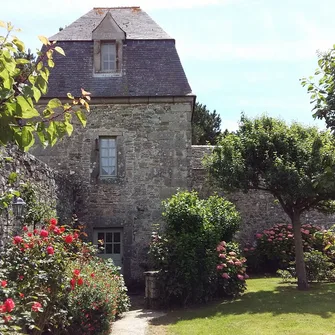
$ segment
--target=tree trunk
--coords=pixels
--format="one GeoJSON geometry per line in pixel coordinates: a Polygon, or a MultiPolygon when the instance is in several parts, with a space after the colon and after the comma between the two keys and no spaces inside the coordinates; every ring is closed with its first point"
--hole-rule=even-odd
{"type": "Polygon", "coordinates": [[[296,271],[297,276],[298,280],[298,289],[301,290],[308,290],[308,283],[307,279],[305,263],[304,259],[302,239],[301,228],[300,217],[300,213],[295,213],[292,218],[292,223],[294,234],[295,249],[296,271]]]}

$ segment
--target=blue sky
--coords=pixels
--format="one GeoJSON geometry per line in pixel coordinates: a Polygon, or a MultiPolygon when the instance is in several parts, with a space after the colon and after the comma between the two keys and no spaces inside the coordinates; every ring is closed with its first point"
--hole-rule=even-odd
{"type": "MultiPolygon", "coordinates": [[[[191,0],[125,0],[121,1],[89,0],[61,0],[55,1],[18,0],[2,2],[0,20],[9,21],[23,30],[19,35],[28,46],[35,50],[40,45],[36,35],[50,36],[57,32],[59,27],[68,25],[93,7],[104,7],[138,5],[148,12],[163,29],[176,39],[177,48],[193,91],[198,96],[198,101],[208,106],[211,110],[216,109],[222,119],[222,128],[234,129],[242,111],[251,116],[255,116],[265,112],[272,116],[278,116],[288,121],[296,120],[308,124],[314,124],[308,95],[299,82],[299,78],[312,75],[317,65],[316,50],[328,50],[335,42],[335,22],[333,18],[335,4],[334,0],[323,0],[319,2],[308,0],[191,0]]],[[[318,122],[319,127],[323,127],[323,122],[318,122]]]]}

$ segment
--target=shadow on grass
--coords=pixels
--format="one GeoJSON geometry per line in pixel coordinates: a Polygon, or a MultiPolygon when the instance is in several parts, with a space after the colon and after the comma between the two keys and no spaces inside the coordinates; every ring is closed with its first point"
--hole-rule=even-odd
{"type": "Polygon", "coordinates": [[[196,308],[180,309],[171,311],[165,316],[151,321],[151,325],[161,325],[174,324],[182,320],[190,320],[202,318],[209,318],[233,315],[254,314],[259,314],[270,313],[274,316],[285,314],[310,314],[317,315],[323,318],[330,318],[335,310],[334,306],[335,296],[335,283],[329,284],[315,284],[307,291],[298,291],[293,285],[279,285],[273,290],[246,291],[240,298],[233,300],[217,301],[201,307],[196,308]]]}

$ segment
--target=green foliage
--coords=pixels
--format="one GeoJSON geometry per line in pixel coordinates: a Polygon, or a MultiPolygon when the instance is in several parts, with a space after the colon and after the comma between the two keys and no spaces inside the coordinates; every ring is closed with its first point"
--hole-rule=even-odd
{"type": "MultiPolygon", "coordinates": [[[[246,246],[244,253],[248,260],[248,267],[251,267],[254,271],[263,273],[270,272],[275,272],[279,269],[287,269],[295,257],[295,250],[293,228],[290,224],[278,224],[268,229],[266,229],[261,233],[256,234],[255,247],[246,246]]],[[[323,241],[321,229],[320,227],[308,224],[304,224],[301,228],[301,232],[304,252],[310,251],[313,249],[323,251],[328,241],[323,241]],[[316,237],[316,233],[320,234],[320,237],[316,237]]]]}
{"type": "Polygon", "coordinates": [[[335,66],[335,44],[330,50],[324,53],[318,53],[318,67],[314,72],[315,77],[311,76],[310,77],[301,79],[301,85],[307,88],[307,91],[310,96],[310,102],[314,105],[313,110],[314,114],[313,115],[314,118],[322,119],[326,122],[326,126],[333,132],[335,131],[335,78],[334,74],[335,66]]]}
{"type": "Polygon", "coordinates": [[[71,135],[73,130],[72,121],[73,114],[75,114],[82,125],[85,125],[85,114],[83,110],[89,111],[89,106],[87,102],[90,98],[89,93],[82,89],[82,97],[76,99],[71,96],[71,102],[63,104],[59,99],[53,99],[48,102],[45,107],[37,109],[36,104],[38,104],[41,97],[47,93],[50,68],[54,68],[53,53],[56,52],[65,55],[63,50],[54,43],[49,42],[47,38],[39,36],[40,40],[44,46],[44,51],[37,53],[38,57],[36,60],[30,53],[26,51],[24,43],[12,34],[14,28],[11,24],[0,21],[0,26],[6,29],[6,36],[0,36],[0,146],[9,143],[15,143],[22,149],[26,151],[34,144],[36,134],[43,146],[56,144],[57,140],[65,135],[71,135]]]}
{"type": "Polygon", "coordinates": [[[46,202],[42,202],[39,195],[38,188],[34,184],[26,183],[21,185],[19,189],[20,195],[26,203],[26,209],[24,217],[24,221],[27,226],[35,228],[38,224],[43,224],[46,219],[48,220],[56,215],[55,209],[54,209],[49,206],[53,204],[46,202]]]}
{"type": "Polygon", "coordinates": [[[321,132],[316,128],[303,126],[297,123],[288,126],[283,121],[265,116],[252,120],[242,115],[239,129],[236,134],[230,134],[221,140],[207,160],[207,165],[211,173],[224,189],[233,190],[241,189],[245,191],[252,189],[264,190],[273,194],[279,201],[288,215],[292,217],[294,211],[299,213],[313,208],[327,210],[330,206],[326,201],[335,199],[334,177],[335,167],[335,141],[329,132],[321,132]]]}
{"type": "Polygon", "coordinates": [[[220,131],[221,120],[220,115],[216,114],[216,111],[211,112],[205,107],[207,106],[202,104],[196,103],[194,109],[192,121],[192,144],[197,145],[204,145],[209,143],[213,145],[216,144],[218,138],[221,132],[220,131]]]}
{"type": "Polygon", "coordinates": [[[233,205],[227,201],[216,196],[211,197],[207,200],[200,200],[195,192],[179,192],[163,203],[166,226],[165,232],[161,236],[154,232],[150,250],[155,269],[160,270],[160,282],[163,288],[162,301],[166,304],[180,304],[184,305],[213,299],[218,293],[217,255],[215,251],[218,244],[224,237],[231,238],[238,228],[240,218],[233,205]]]}
{"type": "Polygon", "coordinates": [[[300,217],[303,212],[314,209],[330,212],[334,212],[335,188],[335,138],[328,132],[322,132],[313,127],[306,127],[296,123],[289,126],[280,120],[266,116],[259,117],[252,120],[242,115],[238,131],[221,138],[211,155],[207,157],[206,162],[209,172],[222,188],[229,191],[242,190],[246,192],[250,190],[262,190],[270,193],[278,200],[286,214],[290,217],[294,230],[296,249],[295,248],[298,279],[298,288],[307,289],[307,282],[303,256],[303,247],[300,235],[300,217]]]}
{"type": "MultiPolygon", "coordinates": [[[[304,255],[306,267],[307,277],[309,282],[335,282],[335,265],[333,261],[324,253],[320,251],[316,250],[310,250],[309,252],[305,252],[304,255]]],[[[277,274],[282,278],[283,282],[287,282],[291,281],[296,278],[296,273],[294,265],[294,260],[289,264],[292,265],[286,269],[288,270],[278,270],[277,274]]]]}

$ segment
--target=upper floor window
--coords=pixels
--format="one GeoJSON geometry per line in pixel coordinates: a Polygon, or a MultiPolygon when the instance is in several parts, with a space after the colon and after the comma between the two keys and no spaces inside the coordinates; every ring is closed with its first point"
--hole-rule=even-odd
{"type": "Polygon", "coordinates": [[[116,45],[115,43],[107,42],[102,42],[101,45],[101,71],[104,72],[111,72],[116,70],[116,64],[117,58],[116,49],[116,45]]]}
{"type": "Polygon", "coordinates": [[[108,137],[103,137],[99,139],[100,165],[100,176],[103,177],[116,177],[117,175],[117,159],[116,142],[116,138],[108,137]]]}

